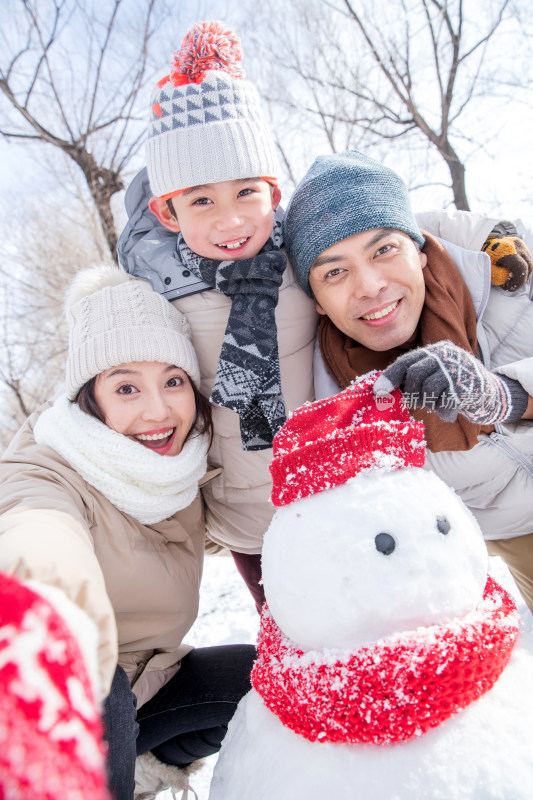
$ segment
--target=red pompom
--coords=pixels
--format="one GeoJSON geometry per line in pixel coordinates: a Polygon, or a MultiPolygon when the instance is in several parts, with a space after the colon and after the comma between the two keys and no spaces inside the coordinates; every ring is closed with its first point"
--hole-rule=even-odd
{"type": "Polygon", "coordinates": [[[222,71],[237,79],[244,78],[244,73],[237,63],[242,60],[242,53],[240,41],[232,31],[224,29],[220,22],[210,22],[196,23],[186,35],[178,52],[174,54],[174,59],[171,63],[170,81],[176,86],[192,83],[201,83],[208,71],[214,70],[222,71]]]}

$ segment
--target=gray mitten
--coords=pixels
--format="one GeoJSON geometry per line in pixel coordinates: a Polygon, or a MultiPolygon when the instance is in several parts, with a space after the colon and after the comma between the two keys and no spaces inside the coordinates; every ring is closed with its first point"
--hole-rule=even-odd
{"type": "Polygon", "coordinates": [[[528,394],[518,382],[487,370],[480,361],[471,354],[448,341],[441,342],[413,350],[401,356],[380,375],[374,385],[374,393],[379,396],[390,392],[398,386],[406,396],[407,405],[412,408],[424,407],[429,411],[436,411],[443,421],[455,421],[459,413],[472,422],[485,425],[506,421],[513,422],[521,419],[527,408],[528,394]]]}

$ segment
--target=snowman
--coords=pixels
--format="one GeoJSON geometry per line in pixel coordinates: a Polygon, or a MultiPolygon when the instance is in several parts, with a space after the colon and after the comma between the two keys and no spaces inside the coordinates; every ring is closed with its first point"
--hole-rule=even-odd
{"type": "Polygon", "coordinates": [[[456,494],[433,473],[424,469],[423,425],[410,418],[397,390],[387,402],[376,400],[371,389],[377,373],[372,373],[334,397],[298,408],[275,438],[272,500],[278,508],[263,543],[263,577],[267,603],[263,611],[251,691],[243,698],[231,722],[214,771],[209,800],[505,800],[529,800],[533,795],[533,636],[524,627],[511,596],[487,574],[488,558],[478,523],[456,494]]]}

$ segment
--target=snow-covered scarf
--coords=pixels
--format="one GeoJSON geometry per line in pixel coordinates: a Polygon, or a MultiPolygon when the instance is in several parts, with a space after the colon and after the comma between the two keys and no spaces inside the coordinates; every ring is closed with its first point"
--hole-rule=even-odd
{"type": "Polygon", "coordinates": [[[242,446],[245,451],[263,450],[272,446],[273,437],[287,420],[282,396],[275,311],[286,262],[285,254],[281,253],[281,217],[277,214],[272,234],[257,256],[239,261],[219,261],[199,256],[189,249],[180,233],[177,238],[178,251],[183,264],[212,288],[231,298],[232,303],[223,342],[214,386],[210,398],[213,403],[229,408],[239,414],[242,446]]]}
{"type": "Polygon", "coordinates": [[[311,741],[381,744],[399,742],[424,733],[463,709],[491,688],[507,664],[519,632],[519,617],[514,603],[506,591],[489,577],[482,601],[469,613],[446,624],[427,627],[380,639],[372,645],[362,647],[354,651],[301,651],[282,633],[265,606],[263,611],[258,644],[258,658],[252,670],[252,684],[269,708],[286,726],[311,741]]]}
{"type": "Polygon", "coordinates": [[[154,524],[168,518],[191,503],[198,492],[198,481],[205,474],[208,443],[207,436],[193,433],[185,443],[180,454],[173,456],[161,456],[108,427],[102,422],[86,413],[75,403],[70,402],[66,396],[62,396],[39,417],[34,429],[34,435],[37,442],[51,447],[61,456],[92,486],[100,492],[119,510],[132,516],[143,524],[154,524]]]}

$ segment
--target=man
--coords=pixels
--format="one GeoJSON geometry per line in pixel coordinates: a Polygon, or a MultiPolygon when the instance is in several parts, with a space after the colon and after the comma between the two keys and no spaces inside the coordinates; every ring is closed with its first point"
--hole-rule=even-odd
{"type": "MultiPolygon", "coordinates": [[[[283,226],[288,255],[303,289],[315,299],[320,319],[315,377],[318,397],[336,392],[358,376],[375,369],[385,371],[375,385],[378,396],[400,385],[414,416],[425,421],[428,446],[427,465],[457,491],[480,522],[490,553],[503,556],[530,608],[533,612],[533,426],[526,421],[533,418],[533,305],[523,286],[510,293],[491,285],[491,260],[485,253],[468,251],[421,232],[409,204],[406,186],[394,172],[356,150],[318,158],[296,190],[286,211],[283,226]]],[[[523,250],[524,282],[531,274],[531,258],[523,250]]]]}

